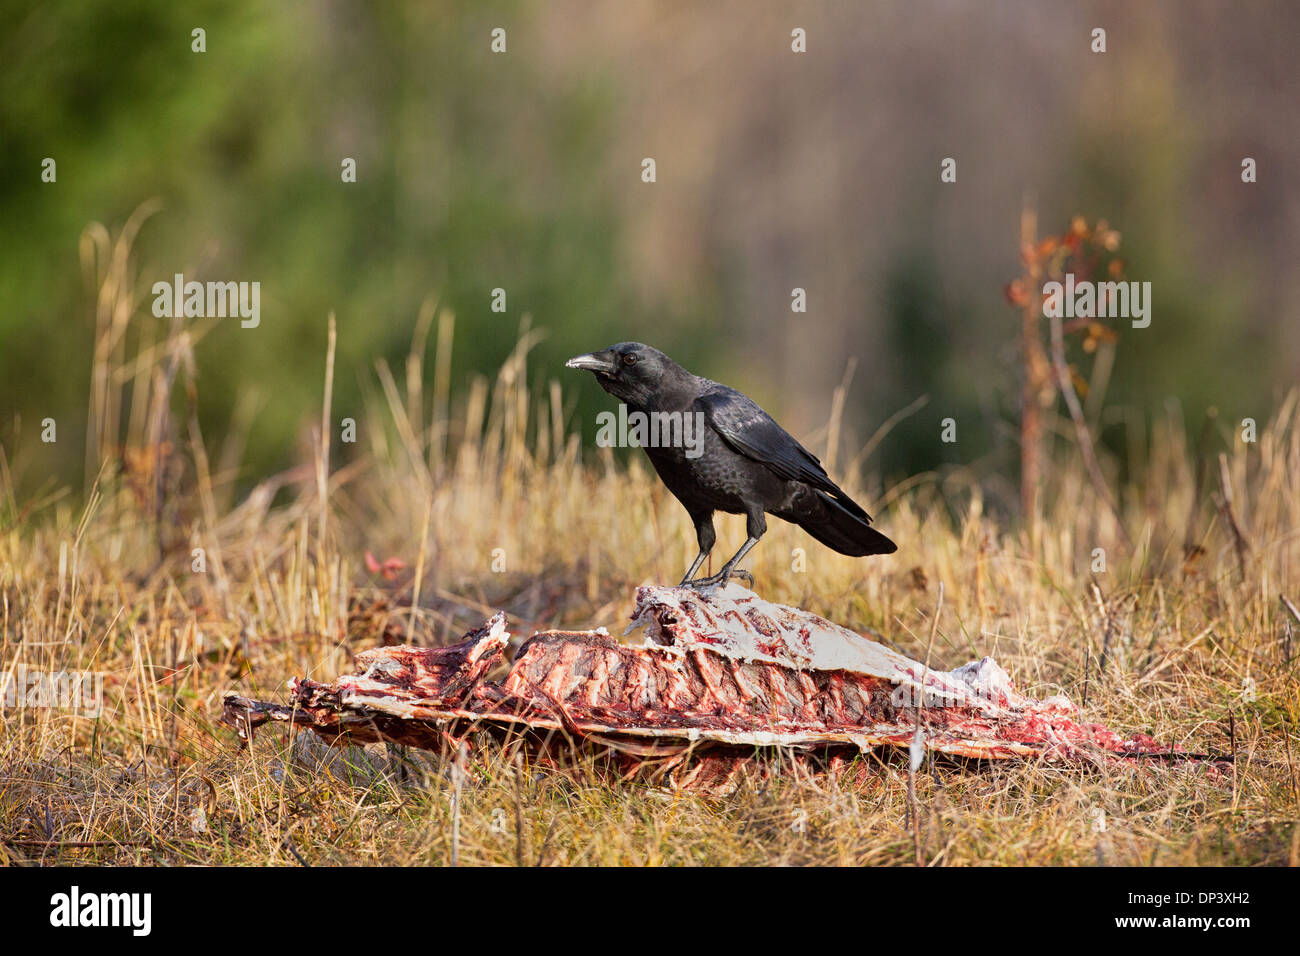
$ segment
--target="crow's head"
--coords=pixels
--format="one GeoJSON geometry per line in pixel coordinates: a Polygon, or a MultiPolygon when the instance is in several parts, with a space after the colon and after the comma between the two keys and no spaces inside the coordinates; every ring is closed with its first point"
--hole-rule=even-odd
{"type": "Polygon", "coordinates": [[[665,389],[673,386],[689,374],[659,350],[641,343],[627,342],[615,345],[603,350],[576,356],[566,362],[566,367],[584,369],[592,372],[601,386],[609,393],[631,405],[644,407],[653,404],[665,389]]]}

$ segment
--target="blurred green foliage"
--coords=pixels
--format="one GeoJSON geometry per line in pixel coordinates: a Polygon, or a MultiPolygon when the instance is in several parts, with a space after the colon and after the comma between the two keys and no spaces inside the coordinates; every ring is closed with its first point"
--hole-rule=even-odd
{"type": "MultiPolygon", "coordinates": [[[[0,440],[8,440],[20,415],[25,442],[45,415],[58,417],[61,440],[41,466],[76,484],[80,475],[93,335],[92,296],[82,282],[77,239],[93,220],[117,231],[140,204],[156,196],[163,204],[136,243],[140,307],[131,332],[161,338],[164,324],[150,315],[152,283],[183,272],[189,280],[260,281],[262,321],[255,331],[221,322],[198,349],[200,413],[206,436],[222,436],[243,393],[258,398],[246,455],[246,480],[292,461],[301,431],[319,410],[328,313],[336,313],[339,333],[334,408],[340,417],[357,413],[377,358],[401,365],[422,304],[431,297],[456,315],[452,387],[461,391],[470,372],[493,374],[515,344],[523,315],[547,333],[534,362],[572,385],[585,433],[607,397],[560,366],[567,355],[634,336],[661,346],[690,369],[743,388],[785,419],[770,349],[781,335],[744,337],[764,323],[830,339],[780,303],[759,314],[739,314],[759,270],[725,229],[701,243],[700,266],[667,308],[639,291],[643,274],[625,239],[627,208],[609,170],[639,171],[640,145],[622,142],[626,77],[604,60],[541,63],[546,5],[522,3],[285,3],[68,0],[57,4],[5,4],[0,14],[0,373],[0,440]],[[488,53],[490,30],[510,22],[510,55],[488,53]],[[40,163],[57,159],[58,183],[40,182],[40,163]],[[357,160],[358,182],[340,182],[344,157],[357,160]],[[489,310],[495,287],[508,291],[507,313],[489,310]],[[193,28],[206,30],[206,53],[191,52],[193,28]]],[[[1043,231],[1060,230],[1075,213],[1104,218],[1123,233],[1129,278],[1153,282],[1159,334],[1121,334],[1109,398],[1158,412],[1166,396],[1179,397],[1194,428],[1204,405],[1223,405],[1229,418],[1268,416],[1269,387],[1283,367],[1266,327],[1243,322],[1252,305],[1248,264],[1202,262],[1204,244],[1186,235],[1190,143],[1175,112],[1154,121],[1111,113],[1108,126],[1080,126],[1073,162],[1039,212],[1043,231]]],[[[978,458],[1013,476],[1017,316],[998,293],[1015,272],[1014,209],[991,209],[988,235],[1006,239],[1006,274],[973,274],[937,241],[942,204],[924,153],[906,220],[860,224],[890,237],[884,280],[860,296],[878,304],[884,326],[863,338],[888,350],[854,385],[847,413],[862,436],[922,393],[931,396],[927,409],[899,425],[870,464],[891,477],[978,458]],[[938,420],[951,415],[961,421],[961,448],[937,443],[938,420]]],[[[834,381],[823,370],[801,378],[805,408],[827,409],[834,381]]],[[[1128,437],[1110,427],[1100,437],[1122,458],[1128,437]]],[[[842,269],[857,270],[856,250],[845,244],[842,269]]],[[[983,237],[946,237],[948,251],[983,237]]]]}
{"type": "MultiPolygon", "coordinates": [[[[78,236],[91,220],[118,229],[140,202],[159,196],[165,208],[144,227],[136,247],[141,303],[134,325],[164,327],[150,315],[152,282],[183,272],[187,279],[261,281],[262,319],[256,330],[223,321],[198,348],[201,418],[220,436],[241,391],[254,388],[261,398],[247,453],[255,470],[281,465],[291,453],[296,430],[320,405],[328,312],[336,312],[339,330],[335,409],[354,412],[375,358],[399,361],[409,348],[420,305],[429,295],[455,313],[454,382],[463,383],[465,369],[493,373],[516,342],[522,313],[554,335],[594,347],[621,337],[631,307],[617,254],[616,219],[600,191],[587,188],[598,169],[597,139],[612,108],[612,86],[578,73],[565,85],[538,83],[525,56],[485,56],[492,19],[483,8],[460,4],[339,6],[330,22],[316,5],[209,2],[185,5],[75,1],[4,13],[5,69],[0,74],[0,215],[6,223],[0,253],[0,409],[26,415],[25,433],[45,414],[57,414],[63,436],[84,430],[93,331],[92,298],[79,280],[78,236]],[[57,183],[40,182],[40,162],[47,155],[57,160],[57,183]],[[507,289],[507,313],[490,312],[491,289],[507,289]],[[357,159],[358,182],[341,182],[342,158],[357,159]],[[206,29],[206,53],[191,52],[191,29],[206,29]]],[[[82,443],[60,438],[59,461],[70,471],[81,464],[82,443]]]]}

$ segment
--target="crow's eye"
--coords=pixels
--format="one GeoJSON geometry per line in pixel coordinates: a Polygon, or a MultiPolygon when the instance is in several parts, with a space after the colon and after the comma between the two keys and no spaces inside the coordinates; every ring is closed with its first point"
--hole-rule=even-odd
{"type": "Polygon", "coordinates": [[[634,353],[629,353],[624,355],[622,360],[624,365],[629,366],[635,365],[637,361],[637,357],[634,353]]]}

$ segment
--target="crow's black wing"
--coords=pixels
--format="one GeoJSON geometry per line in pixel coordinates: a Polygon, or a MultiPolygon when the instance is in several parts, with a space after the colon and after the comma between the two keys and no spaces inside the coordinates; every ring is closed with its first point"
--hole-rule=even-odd
{"type": "Polygon", "coordinates": [[[830,479],[819,460],[778,424],[760,407],[745,395],[726,386],[713,385],[710,390],[699,397],[694,404],[696,409],[704,413],[706,420],[731,448],[748,458],[763,465],[782,479],[801,481],[836,498],[851,512],[869,521],[869,516],[830,479]]]}

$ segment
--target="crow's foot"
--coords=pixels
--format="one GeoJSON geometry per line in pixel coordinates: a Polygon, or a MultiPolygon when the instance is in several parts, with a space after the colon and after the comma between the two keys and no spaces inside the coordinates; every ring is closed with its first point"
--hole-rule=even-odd
{"type": "Polygon", "coordinates": [[[729,578],[735,577],[744,580],[748,588],[753,589],[754,580],[752,575],[749,571],[742,569],[734,569],[728,572],[723,571],[709,577],[683,581],[678,587],[689,587],[696,590],[701,590],[718,586],[725,584],[729,578]]]}

